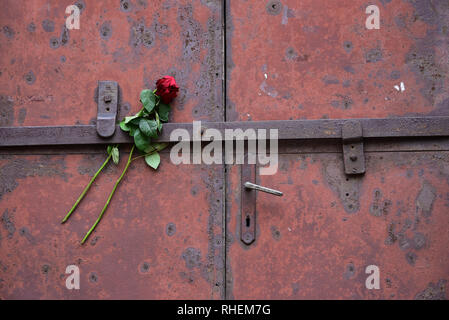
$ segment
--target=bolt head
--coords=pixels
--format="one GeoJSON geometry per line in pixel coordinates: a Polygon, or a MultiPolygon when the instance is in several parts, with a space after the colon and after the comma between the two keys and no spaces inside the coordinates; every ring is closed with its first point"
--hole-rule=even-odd
{"type": "Polygon", "coordinates": [[[250,243],[253,239],[252,235],[248,233],[245,233],[243,237],[245,242],[248,243],[250,243]]]}

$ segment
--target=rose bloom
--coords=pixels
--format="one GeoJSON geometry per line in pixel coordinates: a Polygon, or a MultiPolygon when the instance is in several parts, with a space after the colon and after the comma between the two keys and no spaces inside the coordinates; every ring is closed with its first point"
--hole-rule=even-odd
{"type": "Polygon", "coordinates": [[[163,103],[168,104],[176,97],[179,90],[179,87],[178,87],[174,78],[170,76],[164,76],[164,77],[156,81],[156,90],[155,94],[158,95],[163,103]]]}

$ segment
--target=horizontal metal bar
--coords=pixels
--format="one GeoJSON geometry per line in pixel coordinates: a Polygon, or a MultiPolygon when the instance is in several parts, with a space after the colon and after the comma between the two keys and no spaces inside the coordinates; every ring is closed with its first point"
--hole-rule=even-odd
{"type": "MultiPolygon", "coordinates": [[[[111,138],[102,138],[97,134],[95,125],[81,125],[77,126],[15,127],[0,127],[0,147],[15,146],[58,145],[108,144],[113,143],[120,144],[133,142],[132,137],[118,128],[111,138]]],[[[226,129],[240,129],[244,131],[248,129],[278,129],[279,140],[292,140],[301,139],[305,140],[326,139],[342,139],[342,127],[345,122],[353,119],[323,119],[321,120],[286,120],[264,121],[230,122],[202,122],[200,126],[204,129],[212,128],[218,130],[222,136],[222,140],[226,139],[224,133],[226,129]]],[[[402,118],[366,119],[357,119],[363,125],[363,138],[395,138],[418,137],[438,137],[449,136],[449,117],[406,117],[402,118]]],[[[158,142],[170,142],[170,134],[177,129],[184,129],[188,131],[193,142],[202,139],[193,135],[193,123],[166,123],[158,142]]],[[[269,137],[269,131],[266,136],[269,137]]]]}

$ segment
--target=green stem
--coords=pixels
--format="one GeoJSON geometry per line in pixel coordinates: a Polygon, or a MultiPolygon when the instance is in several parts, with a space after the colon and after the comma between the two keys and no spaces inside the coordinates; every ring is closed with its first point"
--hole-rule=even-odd
{"type": "Polygon", "coordinates": [[[130,160],[133,161],[143,157],[147,157],[146,156],[154,154],[156,152],[158,152],[158,150],[155,150],[151,152],[143,155],[138,156],[130,160]]]}
{"type": "Polygon", "coordinates": [[[118,179],[117,180],[108,198],[106,203],[101,212],[95,223],[87,233],[81,242],[83,245],[90,235],[94,230],[102,218],[117,188],[119,184],[123,178],[132,160],[132,156],[135,146],[134,144],[131,150],[129,157],[126,165],[122,173],[118,179]]]}
{"type": "Polygon", "coordinates": [[[112,154],[110,154],[107,158],[103,164],[95,174],[81,194],[77,200],[68,213],[62,221],[61,223],[63,224],[64,223],[68,220],[71,215],[75,210],[88,191],[95,180],[99,174],[103,169],[109,161],[111,158],[112,154]]]}
{"type": "Polygon", "coordinates": [[[155,152],[159,152],[166,148],[166,146],[165,146],[161,148],[156,148],[152,151],[143,155],[141,155],[131,159],[131,161],[133,161],[139,159],[143,157],[147,157],[146,156],[154,154],[155,152]]]}

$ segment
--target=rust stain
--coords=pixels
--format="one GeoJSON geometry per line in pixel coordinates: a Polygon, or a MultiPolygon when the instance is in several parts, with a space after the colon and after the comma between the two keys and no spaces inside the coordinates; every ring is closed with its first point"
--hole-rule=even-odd
{"type": "Polygon", "coordinates": [[[446,300],[446,286],[447,280],[440,279],[437,283],[429,283],[428,287],[421,292],[418,293],[415,298],[417,300],[446,300]]]}
{"type": "Polygon", "coordinates": [[[58,176],[67,181],[65,158],[58,156],[53,157],[51,156],[42,156],[36,159],[30,160],[17,158],[9,159],[5,164],[0,167],[0,200],[8,193],[10,193],[18,187],[20,180],[29,177],[54,176],[58,176]]]}
{"type": "Polygon", "coordinates": [[[416,199],[416,208],[417,214],[421,215],[425,218],[430,217],[435,199],[436,197],[436,190],[429,182],[425,181],[424,182],[420,191],[416,199]]]}
{"type": "Polygon", "coordinates": [[[337,194],[345,209],[349,213],[355,213],[359,211],[360,205],[360,200],[359,200],[361,188],[362,178],[357,176],[351,177],[346,176],[342,170],[342,167],[334,161],[329,161],[323,169],[323,174],[327,183],[332,190],[337,194]]]}
{"type": "Polygon", "coordinates": [[[12,98],[4,95],[0,95],[0,126],[9,126],[13,125],[14,121],[14,102],[12,98]]]}
{"type": "Polygon", "coordinates": [[[382,193],[380,189],[375,189],[374,192],[373,197],[373,201],[370,207],[370,213],[374,216],[379,217],[388,215],[392,204],[391,200],[387,199],[383,199],[382,193]]]}

